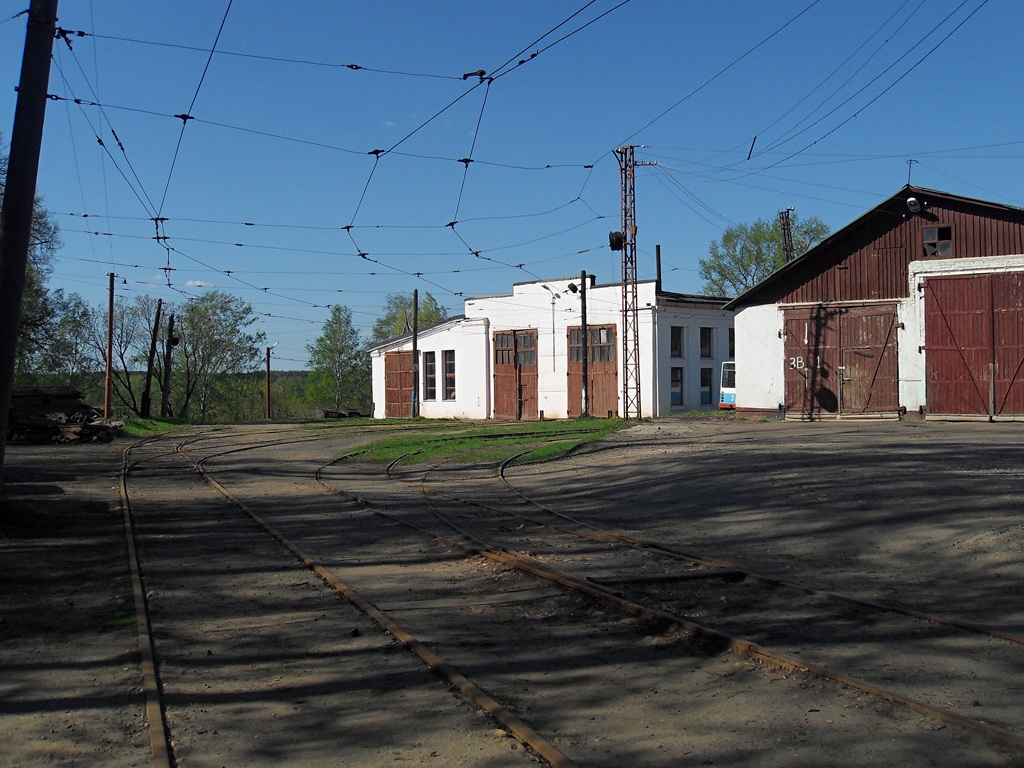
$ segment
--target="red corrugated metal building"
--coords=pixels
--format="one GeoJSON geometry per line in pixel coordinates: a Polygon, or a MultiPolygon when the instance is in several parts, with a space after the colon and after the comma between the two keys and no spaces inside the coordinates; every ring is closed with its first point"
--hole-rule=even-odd
{"type": "Polygon", "coordinates": [[[736,311],[737,403],[738,411],[784,413],[787,417],[812,418],[864,415],[885,416],[914,411],[930,416],[999,419],[1024,417],[1024,209],[908,185],[726,306],[736,311]]]}

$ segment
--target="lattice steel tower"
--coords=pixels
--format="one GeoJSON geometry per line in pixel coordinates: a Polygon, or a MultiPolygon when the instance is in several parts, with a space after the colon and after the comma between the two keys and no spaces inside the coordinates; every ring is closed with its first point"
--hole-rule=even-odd
{"type": "Polygon", "coordinates": [[[635,163],[633,146],[624,146],[614,151],[620,166],[622,211],[621,222],[621,239],[612,237],[612,247],[621,246],[622,280],[622,331],[621,336],[622,344],[623,380],[622,399],[623,415],[624,419],[641,418],[640,360],[638,318],[637,279],[635,205],[635,166],[640,165],[655,165],[650,162],[635,163]]]}

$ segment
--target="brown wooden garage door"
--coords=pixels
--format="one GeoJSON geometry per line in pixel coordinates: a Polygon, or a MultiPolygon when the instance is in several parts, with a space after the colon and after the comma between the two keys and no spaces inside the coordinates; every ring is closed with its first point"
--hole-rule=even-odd
{"type": "Polygon", "coordinates": [[[1024,414],[1024,381],[1021,376],[1024,363],[1024,273],[1002,273],[996,274],[932,277],[925,280],[925,342],[928,413],[938,415],[967,415],[1019,417],[1024,414]]]}
{"type": "Polygon", "coordinates": [[[510,330],[495,332],[493,336],[494,360],[494,419],[534,420],[538,419],[538,338],[536,330],[510,330]]]}
{"type": "Polygon", "coordinates": [[[412,418],[413,375],[412,370],[412,351],[405,352],[391,352],[385,354],[385,418],[412,418]]]}
{"type": "MultiPolygon", "coordinates": [[[[588,376],[589,415],[597,417],[613,417],[619,414],[618,366],[616,356],[616,329],[614,325],[588,326],[589,345],[588,376]]],[[[567,392],[568,399],[567,414],[570,419],[582,415],[582,387],[583,335],[581,325],[567,329],[568,357],[567,392]]]]}
{"type": "Polygon", "coordinates": [[[807,418],[845,414],[868,414],[894,412],[899,408],[896,326],[896,306],[885,304],[843,307],[820,305],[809,308],[787,309],[784,314],[786,369],[785,383],[786,413],[807,418]]]}

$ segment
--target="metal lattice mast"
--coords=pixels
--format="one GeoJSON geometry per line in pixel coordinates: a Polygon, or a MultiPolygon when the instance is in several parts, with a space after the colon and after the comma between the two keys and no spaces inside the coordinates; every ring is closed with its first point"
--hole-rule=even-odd
{"type": "Polygon", "coordinates": [[[637,271],[635,238],[637,229],[635,222],[635,175],[634,146],[625,146],[614,151],[620,166],[622,211],[621,215],[622,249],[622,276],[621,287],[623,384],[622,395],[623,419],[641,418],[640,366],[638,322],[637,271]]]}

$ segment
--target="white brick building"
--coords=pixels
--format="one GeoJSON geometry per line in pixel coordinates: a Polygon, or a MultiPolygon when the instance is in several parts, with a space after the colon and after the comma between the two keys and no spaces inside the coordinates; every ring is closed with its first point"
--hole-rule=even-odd
{"type": "MultiPolygon", "coordinates": [[[[463,315],[419,332],[417,337],[419,413],[426,418],[516,419],[571,418],[582,413],[582,304],[579,277],[514,284],[512,294],[467,298],[463,315]]],[[[733,314],[722,308],[726,299],[658,291],[656,281],[643,281],[637,289],[641,416],[649,417],[690,410],[717,408],[721,363],[733,358],[733,314]]],[[[622,416],[621,285],[589,283],[585,294],[590,347],[588,369],[590,414],[596,416],[622,416]]],[[[411,416],[413,395],[412,334],[389,341],[372,349],[374,418],[411,416]]]]}

